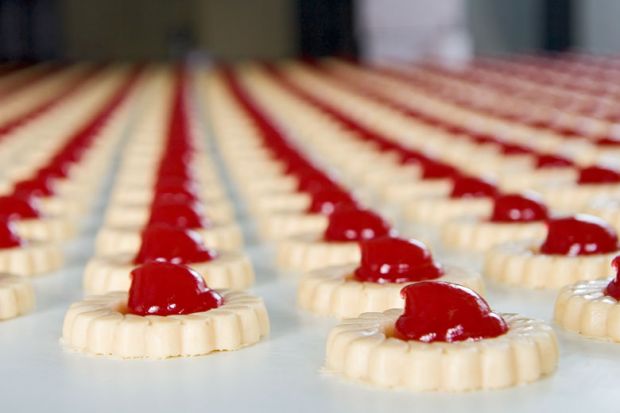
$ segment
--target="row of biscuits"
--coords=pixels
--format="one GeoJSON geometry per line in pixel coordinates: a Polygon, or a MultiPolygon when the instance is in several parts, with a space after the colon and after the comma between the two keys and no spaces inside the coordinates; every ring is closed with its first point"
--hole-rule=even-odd
{"type": "MultiPolygon", "coordinates": [[[[584,138],[597,141],[597,137],[609,133],[609,121],[603,113],[613,113],[615,106],[614,100],[605,97],[541,83],[534,79],[519,79],[517,73],[511,78],[488,69],[473,68],[463,73],[447,71],[435,66],[416,70],[419,76],[427,80],[426,87],[438,88],[445,91],[441,97],[445,99],[450,99],[468,108],[486,112],[498,117],[523,123],[533,128],[558,134],[569,140],[584,138]]],[[[577,78],[571,81],[578,82],[577,78]]]]}
{"type": "MultiPolygon", "coordinates": [[[[358,319],[350,319],[334,329],[328,338],[326,360],[327,367],[348,377],[390,387],[401,386],[418,390],[466,390],[503,387],[532,381],[552,372],[557,361],[557,348],[553,332],[542,323],[518,317],[492,313],[482,298],[469,288],[437,280],[446,279],[452,282],[458,270],[434,261],[429,250],[419,241],[397,238],[375,214],[373,219],[348,205],[338,205],[328,216],[328,223],[321,239],[310,233],[306,241],[308,245],[322,245],[322,249],[315,249],[308,261],[317,266],[331,265],[330,253],[343,247],[350,248],[355,244],[360,256],[348,255],[351,263],[309,273],[300,280],[299,302],[302,307],[324,315],[355,316],[356,305],[367,303],[376,311],[394,308],[383,313],[365,313],[358,319]],[[462,326],[462,333],[453,334],[443,328],[456,320],[442,319],[443,310],[438,303],[451,307],[453,314],[459,314],[465,307],[476,308],[468,326],[462,326]],[[512,351],[522,354],[526,359],[516,367],[507,365],[512,351]],[[424,307],[423,327],[412,321],[421,315],[415,310],[424,307]],[[526,349],[525,340],[538,341],[539,347],[526,349]],[[508,353],[496,352],[499,346],[507,346],[508,353]],[[545,363],[530,363],[527,358],[533,357],[545,363]],[[393,298],[403,286],[403,297],[393,298]],[[533,335],[526,339],[525,329],[533,335]]],[[[222,105],[210,114],[214,123],[222,123],[214,129],[233,175],[248,163],[253,163],[275,181],[287,177],[298,178],[289,164],[300,163],[300,158],[307,160],[291,141],[302,147],[303,137],[298,142],[294,137],[313,125],[298,116],[303,110],[293,101],[284,100],[275,90],[266,88],[253,68],[244,67],[239,73],[224,72],[221,77],[213,76],[208,85],[215,91],[209,102],[222,105]],[[245,131],[226,134],[226,125],[245,125],[245,131]],[[274,151],[274,138],[287,147],[287,151],[274,151]],[[244,152],[241,162],[233,156],[238,150],[244,152]],[[224,104],[226,89],[230,100],[224,104]],[[229,147],[234,136],[236,141],[229,147]]],[[[301,236],[282,240],[280,246],[302,241],[301,236]]],[[[286,249],[285,254],[294,255],[295,251],[286,249]]],[[[281,212],[272,209],[273,216],[281,212]]],[[[318,169],[318,161],[311,167],[318,169]]]]}
{"type": "Polygon", "coordinates": [[[72,205],[91,195],[97,188],[93,181],[88,188],[80,183],[81,174],[87,175],[101,173],[109,156],[104,152],[101,160],[92,163],[94,149],[116,145],[121,134],[131,107],[132,91],[138,79],[139,71],[128,71],[125,67],[107,72],[107,81],[99,87],[92,86],[61,106],[56,110],[69,110],[76,120],[55,128],[50,118],[47,127],[58,134],[50,133],[50,153],[34,158],[24,158],[19,166],[20,174],[16,174],[9,164],[4,182],[5,194],[0,199],[2,246],[0,252],[3,275],[0,304],[2,318],[12,318],[33,309],[35,301],[34,293],[25,276],[47,273],[59,269],[64,261],[60,241],[66,239],[74,233],[74,224],[82,218],[81,210],[64,209],[66,205],[72,205]],[[56,192],[56,187],[73,187],[77,189],[69,193],[56,192]],[[77,110],[83,106],[84,110],[77,110]]]}
{"type": "MultiPolygon", "coordinates": [[[[448,197],[418,197],[411,201],[410,211],[426,212],[416,222],[430,223],[443,231],[443,247],[464,251],[465,263],[474,264],[477,251],[482,252],[503,241],[521,241],[507,249],[503,247],[493,248],[486,253],[485,274],[493,279],[512,284],[537,288],[558,288],[580,279],[593,279],[607,277],[609,273],[609,262],[618,251],[615,232],[603,222],[584,217],[566,218],[553,218],[539,199],[532,195],[507,194],[498,196],[493,185],[475,178],[451,176],[452,186],[448,197]],[[593,239],[589,257],[572,258],[574,253],[558,245],[558,238],[569,236],[585,242],[589,237],[593,239]],[[549,274],[549,267],[561,267],[561,271],[549,274]],[[460,218],[457,214],[474,215],[460,218]],[[594,242],[600,243],[595,251],[594,242]],[[543,253],[527,253],[539,250],[543,253]]],[[[334,140],[333,136],[326,136],[323,131],[315,137],[305,136],[306,143],[320,139],[334,140]]],[[[317,124],[317,120],[306,120],[303,122],[317,124]]],[[[581,171],[590,172],[590,167],[581,171]]],[[[407,216],[411,221],[412,213],[407,216]]],[[[321,156],[330,156],[325,152],[321,156]]],[[[326,148],[323,143],[319,148],[326,148]]],[[[288,102],[287,107],[294,106],[288,102]]],[[[320,90],[315,86],[314,91],[320,90]]],[[[329,113],[334,114],[333,108],[329,113]]]]}
{"type": "MultiPolygon", "coordinates": [[[[568,329],[579,332],[585,335],[618,340],[617,301],[618,295],[615,277],[610,281],[605,279],[609,276],[608,263],[619,253],[618,238],[614,230],[601,221],[583,216],[572,218],[562,218],[547,220],[547,233],[543,242],[528,242],[500,247],[491,255],[484,272],[493,277],[502,276],[499,281],[530,287],[565,287],[559,297],[556,309],[556,321],[568,329]],[[588,281],[571,285],[577,279],[604,279],[599,281],[588,281]]],[[[546,211],[540,203],[532,203],[530,198],[530,202],[524,210],[511,205],[503,215],[510,213],[541,215],[541,220],[546,218],[546,211]]],[[[500,212],[496,197],[494,210],[491,219],[500,212]]]]}
{"type": "Polygon", "coordinates": [[[104,223],[97,238],[96,255],[88,262],[84,275],[85,300],[72,304],[65,316],[62,341],[69,349],[89,354],[133,358],[162,358],[203,355],[215,351],[233,350],[256,343],[269,332],[268,316],[262,300],[243,291],[253,285],[254,275],[250,260],[241,252],[242,238],[210,154],[206,149],[191,109],[188,88],[190,84],[189,74],[182,66],[173,71],[165,67],[154,69],[147,89],[147,99],[124,150],[104,223]]]}
{"type": "MultiPolygon", "coordinates": [[[[610,195],[617,191],[618,185],[618,173],[612,169],[596,165],[592,165],[571,171],[567,168],[560,168],[563,175],[570,171],[573,177],[570,181],[565,179],[570,175],[565,175],[563,185],[558,181],[553,186],[549,183],[542,185],[535,185],[530,188],[535,189],[542,193],[548,204],[558,210],[579,211],[579,206],[586,203],[591,199],[596,199],[597,195],[610,195]],[[565,208],[557,208],[561,205],[565,208]]],[[[429,218],[425,214],[420,217],[415,213],[418,208],[414,205],[406,212],[410,221],[419,221],[422,217],[425,221],[429,218]]],[[[408,191],[403,190],[403,185],[394,185],[394,193],[400,192],[403,198],[408,191]]],[[[467,159],[470,154],[466,152],[462,155],[461,163],[467,159]]],[[[555,166],[549,170],[554,170],[560,167],[554,162],[549,166],[555,166]]],[[[391,204],[399,198],[388,198],[391,204]]],[[[606,205],[602,202],[601,209],[606,205]]],[[[559,172],[552,171],[555,175],[559,172]]]]}

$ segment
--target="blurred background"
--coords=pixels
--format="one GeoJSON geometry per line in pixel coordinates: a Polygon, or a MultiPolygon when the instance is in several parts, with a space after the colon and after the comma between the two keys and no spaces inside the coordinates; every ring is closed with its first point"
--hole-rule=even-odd
{"type": "Polygon", "coordinates": [[[429,55],[438,55],[452,59],[463,59],[475,53],[494,54],[566,51],[570,50],[603,53],[617,52],[620,48],[620,25],[616,22],[620,12],[620,1],[611,0],[265,0],[0,0],[0,60],[38,60],[56,58],[81,59],[170,59],[190,54],[227,60],[337,55],[370,59],[401,58],[408,59],[429,55]]]}

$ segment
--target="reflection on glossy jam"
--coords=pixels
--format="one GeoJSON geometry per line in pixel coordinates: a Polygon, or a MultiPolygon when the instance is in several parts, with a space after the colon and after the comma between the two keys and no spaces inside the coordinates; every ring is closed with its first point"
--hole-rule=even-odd
{"type": "Polygon", "coordinates": [[[0,196],[0,217],[7,217],[13,219],[30,219],[40,217],[40,215],[36,198],[16,195],[9,195],[5,196],[0,196]]]}
{"type": "Polygon", "coordinates": [[[203,216],[200,210],[196,208],[196,204],[190,205],[185,203],[181,204],[173,203],[159,203],[152,205],[148,225],[157,224],[165,224],[182,228],[196,229],[201,228],[206,228],[210,227],[209,221],[205,218],[203,216]]]}
{"type": "Polygon", "coordinates": [[[536,169],[559,168],[564,168],[574,166],[573,162],[566,158],[560,156],[549,154],[542,154],[537,157],[536,162],[536,169]]]}
{"type": "Polygon", "coordinates": [[[315,213],[319,213],[328,215],[332,213],[338,205],[342,205],[355,206],[356,204],[355,200],[351,196],[351,195],[343,190],[336,188],[331,187],[316,191],[315,191],[310,194],[311,198],[311,202],[308,208],[308,212],[315,213]]]}
{"type": "Polygon", "coordinates": [[[135,268],[131,273],[132,280],[127,304],[129,313],[142,316],[151,315],[163,316],[188,314],[207,311],[218,307],[223,304],[223,298],[219,293],[207,287],[203,278],[195,271],[183,265],[164,262],[152,261],[135,268]]]}
{"type": "Polygon", "coordinates": [[[451,198],[469,198],[492,197],[498,194],[496,186],[489,181],[479,178],[465,176],[453,178],[453,186],[450,195],[451,198]]]}
{"type": "Polygon", "coordinates": [[[580,169],[578,180],[578,184],[595,184],[616,183],[620,183],[620,171],[596,165],[580,169]]]}
{"type": "Polygon", "coordinates": [[[24,242],[17,234],[15,230],[14,225],[11,220],[7,217],[0,217],[0,249],[12,248],[21,246],[24,242]]]}
{"type": "Polygon", "coordinates": [[[531,194],[507,194],[497,196],[494,200],[494,205],[490,220],[494,222],[510,223],[511,222],[525,222],[542,221],[548,219],[548,210],[540,198],[531,194]]]}
{"type": "Polygon", "coordinates": [[[388,223],[375,213],[369,210],[354,208],[347,206],[340,206],[335,209],[333,213],[329,216],[329,223],[327,228],[324,233],[324,240],[337,242],[342,241],[356,241],[365,240],[388,235],[393,231],[388,223]]]}
{"type": "Polygon", "coordinates": [[[596,217],[583,214],[580,214],[573,217],[551,219],[547,221],[548,230],[546,239],[540,248],[540,253],[547,254],[573,256],[599,254],[610,253],[618,250],[618,238],[616,232],[604,221],[596,217]]]}
{"type": "Polygon", "coordinates": [[[141,238],[141,246],[133,261],[134,264],[141,264],[149,261],[162,260],[178,264],[199,263],[211,261],[217,257],[217,253],[213,250],[208,249],[204,244],[200,235],[195,231],[188,229],[184,229],[160,224],[148,226],[142,231],[141,238]]]}
{"type": "Polygon", "coordinates": [[[370,240],[360,241],[361,257],[361,263],[354,273],[354,277],[357,281],[381,283],[400,283],[436,279],[443,274],[441,266],[434,261],[430,251],[422,241],[390,237],[381,237],[370,240]]]}
{"type": "Polygon", "coordinates": [[[397,320],[395,324],[395,337],[405,340],[414,340],[427,343],[434,342],[455,342],[467,340],[478,340],[498,337],[508,332],[508,324],[497,314],[492,312],[487,302],[475,292],[468,288],[454,284],[434,281],[424,281],[403,287],[401,294],[405,300],[405,308],[403,313],[397,320]]]}
{"type": "Polygon", "coordinates": [[[604,294],[612,297],[619,301],[620,301],[620,256],[613,258],[612,267],[615,272],[615,276],[609,283],[605,289],[604,294]]]}
{"type": "Polygon", "coordinates": [[[31,197],[29,196],[44,197],[54,195],[55,191],[55,186],[52,178],[48,176],[40,176],[29,179],[20,181],[15,184],[12,192],[17,195],[31,197]]]}

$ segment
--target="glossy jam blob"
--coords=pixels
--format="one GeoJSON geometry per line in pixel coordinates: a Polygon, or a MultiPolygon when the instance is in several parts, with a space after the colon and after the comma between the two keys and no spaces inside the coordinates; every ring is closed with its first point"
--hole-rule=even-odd
{"type": "Polygon", "coordinates": [[[407,285],[401,293],[405,301],[405,308],[403,313],[397,320],[395,324],[395,337],[405,340],[414,340],[427,343],[434,342],[455,342],[467,340],[478,340],[497,337],[504,334],[508,331],[508,324],[497,314],[492,312],[487,302],[471,289],[451,283],[427,281],[407,285]]]}
{"type": "Polygon", "coordinates": [[[618,238],[616,232],[605,221],[593,216],[579,214],[573,217],[551,219],[547,221],[548,230],[546,239],[540,248],[540,253],[547,254],[573,256],[599,254],[610,253],[618,250],[618,238]]]}
{"type": "Polygon", "coordinates": [[[157,224],[166,224],[172,226],[183,228],[197,229],[200,228],[208,228],[211,224],[202,215],[200,210],[196,209],[195,204],[190,204],[184,203],[180,204],[174,203],[167,203],[156,203],[151,206],[151,213],[149,218],[148,225],[157,224]]]}
{"type": "Polygon", "coordinates": [[[131,273],[132,280],[128,300],[128,313],[144,316],[149,315],[157,315],[162,316],[187,314],[207,311],[219,307],[223,302],[222,296],[215,291],[208,288],[203,279],[197,272],[185,266],[166,262],[153,261],[144,264],[134,269],[131,273]]]}
{"type": "Polygon", "coordinates": [[[473,177],[461,176],[463,177],[458,177],[453,180],[453,186],[450,195],[451,198],[471,198],[492,197],[496,195],[498,191],[495,185],[488,181],[483,179],[473,177]]]}
{"type": "Polygon", "coordinates": [[[333,213],[329,216],[329,221],[328,226],[324,233],[324,240],[337,242],[342,241],[357,241],[371,239],[378,237],[389,235],[392,230],[388,223],[372,211],[344,206],[342,206],[335,209],[333,213]]]}
{"type": "Polygon", "coordinates": [[[497,196],[494,200],[494,205],[490,220],[494,222],[508,223],[513,222],[527,222],[542,221],[548,219],[548,209],[540,199],[534,195],[516,194],[508,194],[497,196]]]}
{"type": "Polygon", "coordinates": [[[620,183],[620,171],[612,169],[599,166],[592,166],[581,169],[579,174],[578,181],[579,184],[597,184],[616,183],[620,183]]]}
{"type": "Polygon", "coordinates": [[[15,230],[14,225],[8,217],[0,217],[0,249],[19,247],[25,243],[21,239],[17,234],[15,230]]]}
{"type": "Polygon", "coordinates": [[[0,216],[7,217],[14,219],[29,219],[38,218],[40,215],[36,199],[30,197],[15,195],[9,195],[7,196],[0,196],[0,216]]]}
{"type": "Polygon", "coordinates": [[[148,226],[144,229],[141,235],[141,246],[133,261],[134,264],[142,264],[150,261],[161,260],[177,264],[199,263],[211,261],[217,257],[217,253],[213,250],[208,249],[204,244],[200,236],[196,231],[159,224],[158,225],[148,226]]]}
{"type": "Polygon", "coordinates": [[[620,301],[620,256],[613,258],[612,267],[615,272],[615,276],[609,283],[605,289],[604,294],[612,297],[619,301],[620,301]]]}
{"type": "Polygon", "coordinates": [[[550,154],[544,154],[537,156],[535,168],[540,169],[563,168],[574,166],[573,162],[568,159],[563,157],[550,154]]]}
{"type": "Polygon", "coordinates": [[[308,212],[315,213],[320,213],[328,215],[332,213],[335,209],[337,207],[341,205],[355,206],[356,204],[355,200],[346,192],[337,188],[326,188],[321,190],[315,191],[310,194],[311,198],[311,202],[308,208],[308,212]]]}
{"type": "Polygon", "coordinates": [[[420,241],[389,237],[382,237],[360,242],[361,254],[361,263],[354,273],[354,277],[357,281],[381,283],[400,283],[436,279],[443,274],[441,266],[434,262],[432,255],[426,245],[420,241]]]}

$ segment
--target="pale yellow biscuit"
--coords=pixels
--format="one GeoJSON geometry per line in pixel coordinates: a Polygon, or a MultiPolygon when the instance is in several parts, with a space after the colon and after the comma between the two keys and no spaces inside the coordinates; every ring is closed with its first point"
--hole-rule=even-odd
{"type": "MultiPolygon", "coordinates": [[[[95,240],[95,251],[98,256],[112,255],[122,253],[136,253],[140,246],[142,228],[134,226],[130,227],[112,227],[104,226],[99,231],[95,240]]],[[[243,237],[241,229],[237,224],[233,223],[217,225],[216,224],[208,228],[202,228],[194,229],[201,237],[204,243],[209,247],[226,251],[235,251],[241,249],[243,245],[243,237]]]]}
{"type": "MultiPolygon", "coordinates": [[[[118,204],[114,203],[109,205],[106,211],[104,219],[105,225],[122,227],[127,226],[142,226],[146,224],[150,216],[151,208],[151,204],[118,204]]],[[[224,224],[232,222],[235,216],[234,208],[231,202],[223,199],[211,201],[205,201],[204,215],[211,221],[217,224],[224,224]]]]}
{"type": "Polygon", "coordinates": [[[539,321],[512,314],[500,314],[508,324],[508,332],[498,337],[473,341],[464,341],[449,343],[440,342],[426,343],[412,340],[404,341],[393,337],[394,322],[403,313],[399,308],[379,313],[364,313],[357,318],[347,319],[331,330],[327,339],[325,365],[328,370],[351,379],[382,387],[399,388],[417,391],[469,391],[504,388],[533,382],[553,373],[558,363],[559,353],[556,336],[552,328],[539,321]]]}
{"type": "Polygon", "coordinates": [[[31,312],[35,306],[35,292],[30,282],[25,278],[17,276],[5,274],[0,274],[0,320],[4,320],[12,318],[31,312]]]}
{"type": "Polygon", "coordinates": [[[443,245],[447,248],[460,251],[471,252],[483,252],[496,245],[510,241],[538,239],[543,239],[546,234],[546,226],[544,222],[495,222],[487,220],[483,218],[472,216],[462,216],[450,220],[443,225],[441,229],[441,240],[443,245]]]}
{"type": "Polygon", "coordinates": [[[554,321],[564,329],[592,338],[603,339],[620,342],[620,303],[615,298],[605,295],[604,291],[610,280],[605,279],[590,281],[583,281],[565,287],[560,291],[555,304],[554,321]]]}
{"type": "Polygon", "coordinates": [[[324,232],[328,225],[328,218],[325,214],[311,213],[285,212],[275,212],[258,218],[258,225],[260,236],[267,240],[275,240],[279,241],[287,238],[304,234],[319,234],[324,232]]]}
{"type": "Polygon", "coordinates": [[[501,244],[491,248],[485,253],[483,275],[489,279],[499,283],[528,288],[557,289],[581,280],[589,280],[607,278],[609,271],[609,263],[619,252],[578,256],[550,255],[539,253],[540,242],[534,241],[521,241],[501,244]]]}
{"type": "MultiPolygon", "coordinates": [[[[354,264],[330,267],[306,273],[300,281],[297,293],[297,302],[300,307],[318,315],[332,316],[340,318],[353,317],[365,312],[381,312],[393,308],[403,308],[404,301],[400,294],[402,288],[414,282],[400,283],[387,283],[361,282],[354,279],[353,274],[358,265],[354,264]]],[[[446,281],[465,286],[474,290],[484,296],[484,284],[481,275],[468,269],[446,265],[444,269],[444,274],[433,281],[446,281]]]]}
{"type": "MultiPolygon", "coordinates": [[[[117,255],[94,257],[89,260],[84,271],[83,286],[85,294],[89,295],[96,294],[102,294],[113,291],[128,291],[131,284],[130,272],[137,266],[132,262],[135,254],[126,253],[117,255]]],[[[251,262],[247,256],[239,252],[223,252],[211,261],[200,263],[190,263],[186,265],[200,273],[204,277],[206,284],[213,288],[222,289],[242,290],[250,288],[254,281],[254,273],[251,262]]]]}
{"type": "Polygon", "coordinates": [[[0,272],[4,272],[21,276],[29,276],[38,275],[51,272],[59,269],[64,264],[64,256],[60,245],[53,243],[46,243],[38,241],[31,241],[17,247],[0,249],[0,272]]]}
{"type": "Polygon", "coordinates": [[[46,217],[27,219],[14,220],[15,229],[19,237],[27,240],[46,241],[62,241],[67,240],[75,236],[77,231],[76,223],[67,216],[62,216],[52,217],[46,217]]]}
{"type": "Polygon", "coordinates": [[[216,351],[230,351],[254,344],[269,334],[269,319],[262,299],[243,292],[219,290],[225,302],[219,307],[208,311],[184,315],[168,316],[141,316],[129,314],[126,308],[128,296],[127,292],[113,292],[103,295],[90,296],[79,302],[72,304],[65,316],[63,327],[62,342],[68,349],[94,355],[110,356],[124,358],[153,358],[157,359],[203,355],[216,351]]]}
{"type": "Polygon", "coordinates": [[[336,265],[350,264],[359,262],[361,258],[361,254],[359,244],[354,241],[337,242],[325,241],[315,234],[304,234],[283,240],[277,244],[277,263],[280,268],[294,271],[305,272],[336,265]]]}

